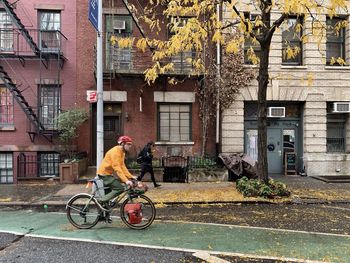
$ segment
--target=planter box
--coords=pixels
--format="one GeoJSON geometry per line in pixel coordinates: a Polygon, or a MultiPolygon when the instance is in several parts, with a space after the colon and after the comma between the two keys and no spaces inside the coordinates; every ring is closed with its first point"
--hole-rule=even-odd
{"type": "Polygon", "coordinates": [[[84,174],[85,172],[86,174],[87,166],[87,159],[85,158],[75,162],[69,163],[60,163],[59,165],[60,183],[65,184],[73,183],[77,183],[79,179],[79,176],[84,174]]]}

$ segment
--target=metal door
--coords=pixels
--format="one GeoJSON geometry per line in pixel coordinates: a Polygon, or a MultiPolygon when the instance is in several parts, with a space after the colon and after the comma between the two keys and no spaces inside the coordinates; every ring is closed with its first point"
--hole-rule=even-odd
{"type": "Polygon", "coordinates": [[[271,173],[278,173],[278,174],[282,173],[282,130],[278,128],[268,128],[267,131],[267,148],[268,168],[268,172],[271,173]]]}

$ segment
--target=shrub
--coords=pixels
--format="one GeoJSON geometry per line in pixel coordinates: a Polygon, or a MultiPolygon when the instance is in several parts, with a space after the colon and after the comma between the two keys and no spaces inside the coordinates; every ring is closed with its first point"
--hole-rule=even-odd
{"type": "Polygon", "coordinates": [[[74,139],[78,137],[79,133],[78,132],[79,127],[88,119],[88,114],[85,110],[81,109],[69,109],[69,110],[61,112],[56,119],[57,123],[57,127],[59,131],[59,139],[63,146],[63,156],[71,160],[74,158],[74,154],[73,145],[74,139]]]}
{"type": "Polygon", "coordinates": [[[237,190],[241,193],[242,193],[244,197],[255,197],[272,198],[278,196],[280,197],[285,196],[290,196],[290,192],[287,188],[286,185],[280,182],[277,182],[272,179],[269,179],[269,183],[267,184],[264,183],[257,179],[250,179],[250,180],[246,177],[242,177],[241,179],[237,180],[236,185],[237,190]]]}

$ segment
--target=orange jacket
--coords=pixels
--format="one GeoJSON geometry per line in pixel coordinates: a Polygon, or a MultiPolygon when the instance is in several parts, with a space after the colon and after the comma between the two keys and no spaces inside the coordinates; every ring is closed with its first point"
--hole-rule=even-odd
{"type": "Polygon", "coordinates": [[[112,148],[106,153],[104,158],[98,170],[97,169],[97,174],[104,175],[112,175],[115,171],[116,175],[122,180],[120,181],[125,182],[134,177],[132,175],[125,166],[125,152],[122,147],[123,146],[116,146],[112,148]]]}

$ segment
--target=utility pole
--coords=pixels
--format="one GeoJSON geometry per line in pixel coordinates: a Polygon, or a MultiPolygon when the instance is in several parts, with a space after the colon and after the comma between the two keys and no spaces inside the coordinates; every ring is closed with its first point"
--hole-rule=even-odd
{"type": "Polygon", "coordinates": [[[98,0],[98,21],[97,44],[97,67],[96,71],[97,85],[97,114],[96,119],[97,117],[97,121],[96,151],[97,149],[96,156],[96,164],[98,168],[101,163],[103,159],[104,151],[104,142],[103,111],[103,64],[102,57],[103,39],[103,35],[102,10],[103,12],[102,0],[98,0]]]}
{"type": "MultiPolygon", "coordinates": [[[[220,71],[221,63],[221,51],[220,42],[217,42],[217,46],[216,50],[217,56],[217,75],[216,75],[218,79],[217,84],[217,94],[216,121],[216,152],[217,156],[219,154],[220,140],[220,101],[219,96],[220,98],[220,93],[221,69],[220,71]]],[[[220,20],[220,4],[217,4],[216,8],[217,14],[217,18],[219,22],[220,20]]]]}
{"type": "Polygon", "coordinates": [[[97,133],[96,138],[96,164],[98,168],[101,163],[103,158],[104,152],[104,143],[103,114],[103,62],[102,58],[103,38],[103,11],[102,0],[89,0],[89,5],[88,18],[91,23],[97,32],[96,58],[96,76],[97,82],[96,86],[97,94],[97,108],[96,121],[97,125],[96,129],[97,133]]]}

